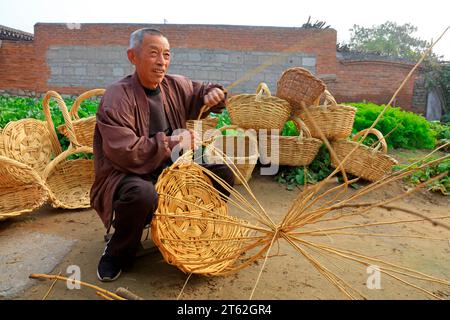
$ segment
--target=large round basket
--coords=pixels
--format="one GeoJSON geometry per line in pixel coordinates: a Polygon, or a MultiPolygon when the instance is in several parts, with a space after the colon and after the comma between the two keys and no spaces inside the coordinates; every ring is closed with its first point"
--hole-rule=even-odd
{"type": "Polygon", "coordinates": [[[9,122],[2,131],[2,136],[1,136],[3,147],[3,154],[12,159],[16,160],[29,166],[40,174],[41,174],[52,158],[60,153],[60,149],[54,147],[58,142],[55,136],[50,133],[45,122],[34,119],[21,119],[21,120],[9,122]]]}
{"type": "Polygon", "coordinates": [[[277,91],[276,96],[289,102],[294,110],[300,108],[303,102],[307,106],[314,104],[320,97],[326,88],[325,84],[308,70],[300,67],[294,67],[296,68],[291,68],[284,71],[277,83],[277,91]]]}
{"type": "Polygon", "coordinates": [[[310,106],[306,108],[302,107],[302,111],[295,111],[294,115],[301,118],[310,130],[312,137],[321,139],[322,137],[320,133],[321,131],[328,140],[332,140],[345,139],[351,135],[355,116],[357,109],[354,107],[337,104],[333,96],[326,90],[324,94],[325,99],[322,105],[314,106],[310,106]]]}
{"type": "Polygon", "coordinates": [[[307,166],[313,161],[317,154],[322,143],[321,139],[312,138],[309,130],[305,124],[298,118],[294,116],[293,120],[301,134],[298,136],[282,136],[278,134],[272,135],[261,135],[259,139],[260,161],[265,164],[269,163],[274,164],[290,166],[307,166]]]}
{"type": "Polygon", "coordinates": [[[75,209],[86,208],[90,208],[90,190],[94,181],[95,176],[94,169],[94,160],[81,158],[73,159],[68,159],[73,155],[77,154],[81,155],[92,154],[92,148],[84,146],[76,148],[71,147],[52,160],[43,173],[43,178],[50,190],[49,199],[52,206],[58,208],[75,209]]]}
{"type": "Polygon", "coordinates": [[[9,218],[17,216],[27,212],[30,212],[39,207],[46,201],[49,193],[47,188],[38,173],[30,167],[17,161],[4,156],[0,156],[0,221],[9,218]]]}
{"type": "Polygon", "coordinates": [[[241,226],[241,221],[228,215],[226,204],[213,187],[211,181],[198,164],[191,161],[187,163],[177,162],[169,168],[165,169],[160,176],[156,185],[156,190],[159,194],[158,207],[151,224],[151,232],[152,238],[162,254],[166,262],[175,266],[184,272],[208,275],[219,275],[231,271],[235,262],[239,257],[238,251],[242,246],[242,242],[238,240],[250,232],[241,226]]]}
{"type": "MultiPolygon", "coordinates": [[[[94,89],[83,93],[75,100],[70,110],[70,116],[72,121],[74,132],[77,138],[77,140],[81,145],[93,147],[93,139],[96,122],[96,116],[91,116],[84,118],[80,118],[78,114],[78,110],[82,102],[85,100],[95,96],[103,95],[106,89],[94,89]]],[[[62,134],[66,136],[68,135],[66,124],[58,126],[58,131],[62,134]]]]}
{"type": "Polygon", "coordinates": [[[226,126],[219,129],[220,131],[224,131],[228,129],[238,129],[238,135],[217,135],[212,138],[212,142],[207,145],[204,151],[204,158],[206,163],[217,164],[226,164],[234,171],[235,175],[234,184],[243,184],[244,181],[248,182],[250,179],[259,157],[258,145],[256,135],[253,131],[248,130],[244,132],[244,130],[235,126],[226,126]]]}
{"type": "MultiPolygon", "coordinates": [[[[373,148],[354,142],[366,133],[368,129],[364,129],[353,137],[353,141],[343,140],[334,141],[331,145],[340,161],[342,162],[347,155],[355,148],[357,148],[343,164],[345,171],[354,175],[373,182],[381,179],[392,170],[392,166],[396,165],[398,162],[394,159],[386,154],[387,150],[387,144],[381,132],[375,129],[368,130],[372,133],[376,135],[378,139],[378,143],[377,147],[373,148]],[[382,150],[378,151],[381,146],[382,150]]],[[[334,167],[338,167],[338,162],[333,156],[331,162],[334,167]]]]}
{"type": "Polygon", "coordinates": [[[255,94],[242,94],[233,96],[227,101],[227,106],[232,124],[244,129],[253,129],[257,130],[262,129],[281,129],[290,116],[291,111],[291,107],[287,101],[271,95],[270,91],[265,83],[260,83],[255,94]]]}

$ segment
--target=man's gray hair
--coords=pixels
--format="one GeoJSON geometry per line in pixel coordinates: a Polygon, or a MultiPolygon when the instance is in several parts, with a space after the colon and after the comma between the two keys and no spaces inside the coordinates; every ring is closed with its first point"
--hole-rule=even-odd
{"type": "Polygon", "coordinates": [[[142,43],[145,34],[161,36],[165,37],[165,36],[160,30],[151,28],[142,28],[133,32],[130,37],[130,48],[135,48],[133,49],[139,48],[142,43]]]}

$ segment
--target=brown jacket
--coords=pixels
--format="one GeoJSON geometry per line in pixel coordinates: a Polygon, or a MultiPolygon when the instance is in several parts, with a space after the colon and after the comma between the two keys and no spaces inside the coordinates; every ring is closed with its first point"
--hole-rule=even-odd
{"type": "MultiPolygon", "coordinates": [[[[150,116],[148,102],[146,95],[136,73],[124,78],[108,86],[97,111],[94,138],[95,179],[90,193],[91,205],[98,213],[106,228],[110,227],[113,211],[113,195],[118,184],[126,174],[148,175],[171,157],[170,153],[164,145],[165,134],[161,132],[149,139],[149,122],[150,116]]],[[[160,86],[164,106],[172,130],[186,127],[186,120],[196,118],[203,103],[203,98],[211,88],[222,86],[209,83],[194,82],[182,76],[166,75],[160,86]]],[[[216,112],[225,106],[221,104],[210,110],[216,112]]]]}

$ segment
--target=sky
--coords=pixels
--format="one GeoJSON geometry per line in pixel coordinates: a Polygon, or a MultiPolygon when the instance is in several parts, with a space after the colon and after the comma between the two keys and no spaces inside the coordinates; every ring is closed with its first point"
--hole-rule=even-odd
{"type": "MultiPolygon", "coordinates": [[[[257,1],[235,0],[220,1],[214,0],[132,0],[128,1],[104,0],[73,0],[69,1],[59,0],[0,0],[0,24],[32,33],[34,24],[38,22],[93,23],[157,23],[180,24],[210,24],[299,27],[311,17],[312,22],[324,21],[337,31],[338,42],[349,42],[351,34],[350,30],[354,24],[370,28],[390,20],[398,24],[411,23],[419,29],[413,36],[429,41],[436,40],[450,23],[450,0],[429,0],[425,1],[409,0],[374,0],[370,1],[354,0],[310,0],[306,1],[282,0],[261,0],[257,1]]],[[[445,60],[450,60],[450,29],[432,51],[443,56],[445,60]]]]}

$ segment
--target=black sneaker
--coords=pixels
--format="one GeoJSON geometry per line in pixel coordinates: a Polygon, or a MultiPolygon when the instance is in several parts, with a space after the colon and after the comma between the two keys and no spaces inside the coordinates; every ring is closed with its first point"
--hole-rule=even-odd
{"type": "Polygon", "coordinates": [[[97,269],[97,275],[99,280],[103,282],[109,282],[117,280],[121,274],[122,270],[121,266],[115,258],[107,254],[103,254],[101,258],[97,269]]]}

